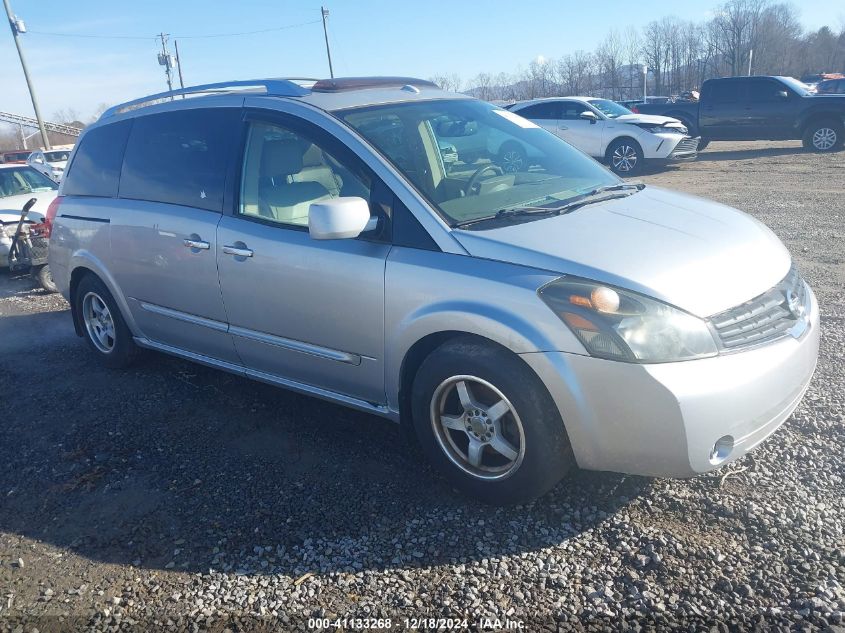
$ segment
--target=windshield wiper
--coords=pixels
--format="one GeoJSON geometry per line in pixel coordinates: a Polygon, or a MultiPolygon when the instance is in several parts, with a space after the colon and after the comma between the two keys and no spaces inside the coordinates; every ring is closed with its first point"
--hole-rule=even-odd
{"type": "Polygon", "coordinates": [[[645,188],[645,183],[621,183],[614,185],[607,185],[599,187],[569,199],[564,204],[556,206],[523,206],[500,209],[494,214],[457,223],[453,227],[460,228],[482,222],[507,218],[525,216],[555,216],[570,212],[589,204],[625,197],[645,188]]]}
{"type": "Polygon", "coordinates": [[[614,185],[605,185],[594,189],[590,191],[585,195],[591,196],[610,191],[634,190],[641,191],[647,186],[643,183],[621,183],[614,185]]]}

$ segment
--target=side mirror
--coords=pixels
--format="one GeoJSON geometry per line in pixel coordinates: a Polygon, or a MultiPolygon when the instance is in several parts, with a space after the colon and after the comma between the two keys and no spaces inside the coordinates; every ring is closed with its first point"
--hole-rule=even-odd
{"type": "Polygon", "coordinates": [[[309,210],[308,224],[310,237],[317,240],[346,239],[356,238],[366,230],[370,230],[377,225],[377,219],[371,217],[369,205],[362,197],[340,197],[320,202],[312,203],[309,210]]]}
{"type": "Polygon", "coordinates": [[[781,90],[776,93],[776,96],[781,99],[787,99],[789,98],[789,94],[786,90],[781,90]]]}
{"type": "Polygon", "coordinates": [[[595,124],[598,119],[597,115],[592,111],[586,110],[579,115],[581,119],[588,120],[591,124],[595,124]]]}

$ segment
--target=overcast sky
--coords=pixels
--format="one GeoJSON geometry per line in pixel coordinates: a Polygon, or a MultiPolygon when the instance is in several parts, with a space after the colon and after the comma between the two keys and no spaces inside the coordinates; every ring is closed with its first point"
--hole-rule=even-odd
{"type": "MultiPolygon", "coordinates": [[[[178,41],[186,84],[274,76],[328,77],[319,2],[280,0],[242,0],[226,3],[191,0],[150,0],[134,3],[99,0],[10,0],[15,14],[24,19],[29,32],[21,37],[43,114],[48,120],[60,109],[74,109],[87,120],[100,103],[111,104],[166,89],[164,74],[155,57],[161,46],[155,35],[164,30],[178,41]],[[241,36],[195,37],[269,29],[287,28],[241,36]]],[[[330,11],[329,30],[336,75],[400,74],[425,78],[439,73],[457,73],[467,79],[481,72],[515,72],[537,57],[555,58],[578,49],[592,50],[612,27],[622,31],[630,25],[640,26],[669,14],[692,20],[706,20],[720,3],[708,1],[608,0],[601,2],[539,0],[470,2],[435,0],[420,2],[378,0],[323,0],[330,11]]],[[[32,116],[32,109],[9,29],[0,29],[0,110],[32,116]]],[[[805,28],[814,30],[826,24],[839,29],[845,11],[831,12],[831,2],[803,0],[798,5],[805,28]]]]}

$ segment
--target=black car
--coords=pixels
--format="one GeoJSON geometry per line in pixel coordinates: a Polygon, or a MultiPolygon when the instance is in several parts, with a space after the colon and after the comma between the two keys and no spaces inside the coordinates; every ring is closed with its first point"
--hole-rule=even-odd
{"type": "Polygon", "coordinates": [[[820,152],[828,152],[840,149],[845,141],[845,95],[815,95],[809,92],[804,84],[790,77],[756,76],[712,79],[703,83],[699,102],[680,102],[661,104],[643,104],[637,106],[637,112],[673,117],[683,122],[693,136],[702,136],[699,150],[711,140],[772,140],[795,139],[802,140],[807,149],[820,152]]]}

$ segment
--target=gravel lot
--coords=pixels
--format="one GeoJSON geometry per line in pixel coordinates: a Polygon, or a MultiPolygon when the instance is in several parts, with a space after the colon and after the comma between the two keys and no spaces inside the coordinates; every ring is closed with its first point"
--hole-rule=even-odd
{"type": "MultiPolygon", "coordinates": [[[[154,353],[129,372],[100,369],[73,331],[66,303],[21,281],[0,280],[0,631],[115,629],[291,630],[308,627],[308,617],[390,617],[394,630],[410,628],[412,618],[463,617],[471,630],[482,629],[485,617],[522,622],[525,630],[657,628],[719,631],[774,627],[844,631],[845,593],[845,431],[845,302],[845,153],[822,157],[802,152],[796,143],[713,143],[698,161],[644,175],[645,182],[706,196],[750,212],[770,226],[787,245],[819,297],[822,313],[822,349],[817,374],[801,406],[784,426],[752,455],[724,470],[690,481],[655,480],[602,473],[579,472],[541,500],[524,507],[494,510],[459,497],[425,465],[395,427],[379,419],[154,353]]],[[[330,630],[353,630],[353,621],[330,630]]]]}

